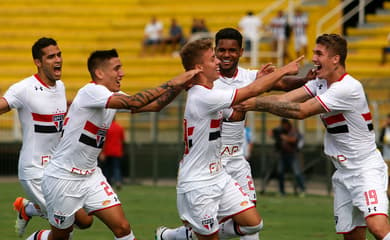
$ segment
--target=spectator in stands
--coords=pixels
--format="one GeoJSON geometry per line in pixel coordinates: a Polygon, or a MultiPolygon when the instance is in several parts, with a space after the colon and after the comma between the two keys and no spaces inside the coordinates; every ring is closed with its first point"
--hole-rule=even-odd
{"type": "Polygon", "coordinates": [[[283,63],[290,60],[291,59],[288,53],[287,48],[291,30],[289,26],[287,16],[285,16],[283,10],[279,10],[277,16],[272,19],[270,25],[271,30],[273,39],[272,45],[275,52],[277,52],[279,44],[280,44],[281,50],[282,51],[283,63]]]}
{"type": "MultiPolygon", "coordinates": [[[[390,177],[390,112],[387,116],[385,125],[382,128],[380,134],[379,141],[381,145],[382,153],[383,157],[385,161],[388,166],[388,173],[390,177]]],[[[388,196],[390,196],[390,188],[388,188],[388,196]]]]}
{"type": "Polygon", "coordinates": [[[152,54],[156,53],[159,50],[162,39],[163,28],[163,24],[159,21],[157,19],[155,16],[152,16],[151,21],[145,26],[144,31],[144,36],[142,44],[142,49],[141,56],[143,56],[149,53],[152,54]]]}
{"type": "Polygon", "coordinates": [[[285,174],[289,168],[293,173],[296,180],[296,183],[300,191],[299,194],[300,196],[304,196],[305,192],[305,187],[304,178],[301,170],[300,163],[298,157],[298,150],[299,152],[298,144],[301,138],[301,134],[299,132],[292,124],[288,119],[282,117],[279,127],[273,129],[272,134],[275,141],[275,147],[277,152],[279,152],[280,156],[278,163],[279,192],[281,196],[285,196],[285,174]]]}
{"type": "MultiPolygon", "coordinates": [[[[62,75],[62,53],[56,41],[51,38],[42,37],[35,42],[32,47],[32,55],[34,63],[37,68],[37,73],[22,80],[12,85],[0,100],[0,114],[8,112],[12,109],[16,109],[18,113],[20,122],[23,130],[23,146],[20,152],[18,167],[18,176],[20,183],[30,200],[22,197],[18,197],[13,204],[17,214],[15,228],[17,234],[20,238],[24,233],[28,223],[34,215],[47,218],[47,203],[44,198],[41,186],[43,173],[47,165],[51,160],[55,149],[62,135],[67,105],[64,83],[60,80],[62,75]]],[[[87,228],[92,224],[93,218],[87,215],[84,209],[79,209],[76,213],[76,224],[81,228],[87,228]],[[81,217],[87,221],[79,221],[81,217]]]]}
{"type": "Polygon", "coordinates": [[[292,28],[294,35],[294,44],[296,55],[297,57],[302,55],[307,56],[307,34],[308,20],[307,15],[303,13],[301,9],[297,8],[293,17],[292,24],[292,28]]]}
{"type": "Polygon", "coordinates": [[[387,37],[387,46],[383,47],[382,49],[382,53],[381,64],[384,65],[387,61],[387,55],[390,54],[390,32],[387,37]]]}
{"type": "Polygon", "coordinates": [[[124,153],[124,147],[125,135],[124,128],[117,122],[115,118],[114,118],[110,127],[107,132],[104,145],[102,151],[99,156],[99,160],[102,167],[103,174],[104,174],[110,184],[116,187],[117,190],[120,190],[122,185],[122,177],[121,162],[123,161],[124,153]]]}
{"type": "Polygon", "coordinates": [[[259,32],[262,25],[261,19],[254,15],[252,11],[248,11],[246,15],[239,20],[238,27],[242,34],[244,38],[244,47],[245,51],[243,55],[248,56],[250,55],[252,43],[256,41],[259,41],[259,32]]]}
{"type": "Polygon", "coordinates": [[[176,52],[176,51],[180,50],[180,47],[185,44],[186,40],[182,30],[182,27],[178,24],[176,19],[172,17],[171,21],[171,25],[169,31],[169,36],[163,40],[162,44],[162,52],[165,52],[166,48],[166,45],[171,45],[172,52],[176,52]]]}
{"type": "Polygon", "coordinates": [[[201,38],[206,38],[210,37],[208,27],[207,27],[204,19],[202,18],[193,18],[192,25],[191,24],[190,41],[192,41],[201,38]]]}

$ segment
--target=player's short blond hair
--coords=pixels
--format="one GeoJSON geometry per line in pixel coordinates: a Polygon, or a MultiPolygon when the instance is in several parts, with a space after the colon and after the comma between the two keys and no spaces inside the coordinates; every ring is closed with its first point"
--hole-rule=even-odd
{"type": "Polygon", "coordinates": [[[195,65],[201,63],[201,59],[203,55],[204,52],[210,49],[212,49],[212,40],[210,39],[197,39],[199,40],[192,41],[183,46],[182,50],[180,51],[180,55],[183,67],[187,71],[195,68],[195,65]]]}

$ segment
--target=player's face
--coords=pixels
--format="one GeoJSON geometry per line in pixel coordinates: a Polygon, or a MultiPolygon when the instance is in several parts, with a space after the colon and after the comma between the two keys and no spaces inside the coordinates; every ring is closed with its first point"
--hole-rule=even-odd
{"type": "Polygon", "coordinates": [[[221,61],[220,66],[220,71],[222,75],[230,77],[235,73],[240,57],[242,56],[243,50],[239,45],[237,41],[232,39],[222,39],[220,40],[219,40],[215,49],[215,53],[218,59],[221,61]]]}
{"type": "Polygon", "coordinates": [[[209,50],[205,51],[202,57],[202,64],[200,64],[202,68],[202,74],[204,74],[209,81],[214,81],[219,78],[219,67],[220,61],[215,55],[213,49],[207,49],[209,50]]]}
{"type": "Polygon", "coordinates": [[[116,92],[120,91],[120,87],[121,85],[120,83],[124,75],[124,73],[122,69],[122,65],[119,58],[115,57],[115,58],[108,59],[104,65],[103,65],[101,70],[103,75],[101,83],[108,88],[111,92],[116,92]]]}
{"type": "Polygon", "coordinates": [[[35,64],[37,65],[39,73],[41,74],[41,77],[46,78],[49,82],[53,82],[53,83],[57,80],[61,79],[62,71],[62,54],[58,46],[51,45],[47,47],[46,47],[41,50],[43,54],[41,58],[42,59],[35,60],[35,64]]]}
{"type": "Polygon", "coordinates": [[[316,76],[320,78],[326,79],[333,74],[337,67],[339,62],[338,59],[338,55],[331,54],[331,53],[327,48],[326,46],[317,43],[313,51],[313,56],[312,60],[317,69],[316,72],[316,76]]]}

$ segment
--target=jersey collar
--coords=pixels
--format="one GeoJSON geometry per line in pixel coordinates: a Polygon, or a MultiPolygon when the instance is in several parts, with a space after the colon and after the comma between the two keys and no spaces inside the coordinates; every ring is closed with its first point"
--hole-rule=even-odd
{"type": "Polygon", "coordinates": [[[50,88],[47,84],[43,82],[41,78],[40,78],[38,74],[35,74],[34,76],[44,87],[49,88],[50,88]]]}

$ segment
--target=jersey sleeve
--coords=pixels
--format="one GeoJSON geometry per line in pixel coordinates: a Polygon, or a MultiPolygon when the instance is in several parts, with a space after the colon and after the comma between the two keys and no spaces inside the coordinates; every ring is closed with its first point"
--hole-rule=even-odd
{"type": "Polygon", "coordinates": [[[213,112],[221,110],[227,108],[231,107],[232,104],[236,96],[237,92],[238,91],[234,88],[228,88],[224,89],[215,89],[208,94],[208,95],[201,99],[202,103],[204,106],[207,112],[213,112]]]}
{"type": "Polygon", "coordinates": [[[327,91],[320,95],[315,98],[319,101],[326,111],[330,112],[331,111],[344,110],[349,110],[355,108],[354,106],[359,98],[361,97],[355,86],[346,86],[339,82],[333,84],[327,91]]]}
{"type": "Polygon", "coordinates": [[[231,116],[234,110],[232,110],[234,109],[230,107],[230,108],[223,109],[223,118],[225,119],[229,119],[231,116]]]}
{"type": "Polygon", "coordinates": [[[13,84],[6,92],[3,97],[7,101],[10,108],[17,108],[15,109],[21,108],[25,105],[23,104],[24,100],[25,95],[26,97],[25,90],[25,89],[21,83],[15,83],[17,84],[13,84]]]}
{"type": "Polygon", "coordinates": [[[318,94],[316,92],[318,81],[319,80],[310,80],[312,81],[308,81],[304,86],[304,88],[309,95],[313,97],[314,97],[318,94]]]}
{"type": "Polygon", "coordinates": [[[112,95],[113,93],[110,91],[105,87],[101,85],[91,85],[83,89],[82,95],[80,97],[80,105],[81,107],[92,108],[105,108],[109,99],[112,95]]]}

